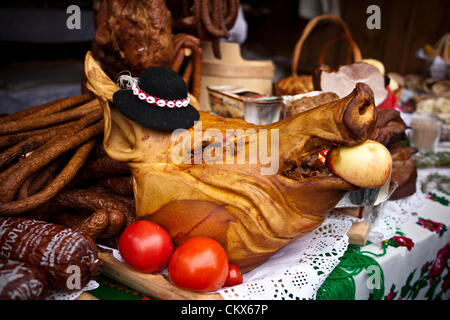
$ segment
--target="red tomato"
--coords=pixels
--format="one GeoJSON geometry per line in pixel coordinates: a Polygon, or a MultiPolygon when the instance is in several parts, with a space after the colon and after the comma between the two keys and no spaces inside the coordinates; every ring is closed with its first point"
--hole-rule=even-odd
{"type": "Polygon", "coordinates": [[[173,251],[173,244],[170,236],[167,231],[157,224],[149,221],[137,221],[126,228],[122,233],[119,239],[119,251],[123,259],[132,267],[144,273],[151,273],[159,271],[165,267],[173,251]]]}
{"type": "Polygon", "coordinates": [[[229,287],[241,284],[243,283],[243,279],[242,274],[238,266],[237,266],[233,264],[229,264],[229,270],[228,277],[225,283],[225,287],[229,287]]]}
{"type": "Polygon", "coordinates": [[[173,284],[179,287],[199,292],[204,292],[218,290],[223,286],[228,276],[228,258],[226,252],[218,242],[210,238],[204,237],[194,237],[182,243],[175,251],[170,259],[168,267],[169,277],[173,284]]]}

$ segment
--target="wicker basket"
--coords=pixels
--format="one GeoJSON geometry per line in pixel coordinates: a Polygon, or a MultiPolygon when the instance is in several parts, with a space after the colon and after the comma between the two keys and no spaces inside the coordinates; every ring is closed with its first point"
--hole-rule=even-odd
{"type": "Polygon", "coordinates": [[[424,66],[424,71],[426,75],[433,78],[442,79],[450,79],[450,33],[446,33],[433,47],[428,45],[418,51],[420,52],[416,55],[423,60],[424,66]],[[445,66],[441,66],[439,65],[433,67],[436,69],[432,69],[434,61],[438,55],[445,62],[445,66]],[[426,47],[428,46],[428,53],[426,47]]]}
{"type": "Polygon", "coordinates": [[[440,39],[436,45],[436,50],[437,54],[441,55],[441,57],[445,60],[446,64],[446,71],[447,79],[450,79],[450,33],[447,33],[440,39]]]}
{"type": "Polygon", "coordinates": [[[361,61],[361,54],[360,50],[354,41],[348,27],[342,19],[334,15],[326,14],[311,19],[305,27],[300,38],[296,44],[292,57],[292,75],[278,81],[275,85],[275,93],[279,96],[300,94],[313,91],[313,81],[311,75],[298,75],[297,71],[302,48],[305,41],[318,22],[324,20],[330,20],[340,25],[345,33],[341,33],[327,40],[323,45],[320,52],[318,60],[318,64],[322,63],[331,44],[337,40],[345,40],[348,45],[348,50],[347,63],[351,63],[351,55],[353,55],[354,62],[361,61]]]}

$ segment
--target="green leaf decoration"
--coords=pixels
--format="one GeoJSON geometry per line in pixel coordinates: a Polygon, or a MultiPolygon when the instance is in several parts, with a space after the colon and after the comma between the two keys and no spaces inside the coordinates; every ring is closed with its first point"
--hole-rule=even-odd
{"type": "Polygon", "coordinates": [[[414,162],[417,168],[438,167],[446,166],[450,165],[450,152],[446,151],[438,152],[433,152],[429,151],[431,152],[421,153],[417,153],[412,156],[414,162]]]}
{"type": "Polygon", "coordinates": [[[444,292],[443,291],[439,292],[435,297],[434,300],[442,300],[442,296],[444,292]]]}
{"type": "Polygon", "coordinates": [[[387,240],[388,245],[396,248],[400,246],[395,241],[393,238],[389,238],[391,239],[387,240]]]}
{"type": "Polygon", "coordinates": [[[404,286],[403,286],[400,292],[400,295],[402,299],[406,298],[409,294],[412,288],[410,285],[406,285],[404,286]]]}
{"type": "Polygon", "coordinates": [[[316,297],[317,300],[353,299],[355,299],[356,290],[354,277],[371,266],[377,266],[381,272],[381,284],[380,288],[374,288],[370,294],[369,299],[381,300],[384,296],[384,277],[383,270],[375,259],[362,253],[359,246],[349,246],[347,250],[340,259],[340,263],[332,272],[318,291],[316,297]]]}
{"type": "Polygon", "coordinates": [[[440,282],[441,278],[439,277],[435,279],[434,280],[434,281],[426,293],[425,296],[426,297],[430,300],[432,300],[435,293],[435,290],[440,282]]]}
{"type": "Polygon", "coordinates": [[[438,202],[443,205],[445,206],[449,206],[450,201],[444,197],[441,197],[434,193],[430,192],[427,194],[429,195],[431,200],[438,202]]]}
{"type": "Polygon", "coordinates": [[[355,300],[356,288],[354,278],[344,271],[339,268],[335,268],[318,291],[316,297],[317,300],[355,300]]]}
{"type": "Polygon", "coordinates": [[[420,279],[416,281],[412,287],[412,294],[411,299],[415,299],[416,298],[418,294],[421,289],[427,286],[427,281],[423,279],[420,279]]]}
{"type": "Polygon", "coordinates": [[[417,269],[414,269],[410,274],[407,279],[407,280],[406,284],[410,284],[410,283],[412,280],[417,269]]]}
{"type": "Polygon", "coordinates": [[[400,295],[402,299],[404,299],[411,294],[411,292],[413,288],[410,284],[412,280],[417,269],[414,269],[409,275],[407,279],[406,284],[401,288],[400,295]]]}
{"type": "Polygon", "coordinates": [[[439,236],[440,238],[444,233],[445,232],[447,231],[447,226],[444,224],[443,224],[440,231],[439,236]]]}

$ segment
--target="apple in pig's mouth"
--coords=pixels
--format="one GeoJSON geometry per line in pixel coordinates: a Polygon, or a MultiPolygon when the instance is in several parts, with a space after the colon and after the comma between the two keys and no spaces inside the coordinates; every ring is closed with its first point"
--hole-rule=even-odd
{"type": "Polygon", "coordinates": [[[330,172],[351,184],[359,187],[368,188],[377,188],[383,186],[388,180],[392,170],[392,160],[390,152],[384,145],[372,140],[368,140],[358,145],[350,147],[343,146],[332,150],[327,154],[326,160],[326,164],[330,172]]]}

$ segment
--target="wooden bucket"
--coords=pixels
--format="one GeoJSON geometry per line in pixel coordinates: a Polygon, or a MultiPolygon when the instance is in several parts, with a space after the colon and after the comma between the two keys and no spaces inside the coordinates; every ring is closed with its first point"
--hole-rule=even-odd
{"type": "Polygon", "coordinates": [[[222,55],[222,59],[216,59],[213,54],[212,47],[210,42],[204,42],[202,45],[203,54],[202,75],[200,95],[200,106],[202,111],[212,111],[209,103],[207,87],[213,86],[231,85],[246,88],[257,93],[272,95],[273,80],[275,67],[271,60],[266,61],[262,60],[246,60],[242,58],[239,44],[235,43],[221,42],[220,47],[222,55]]]}

